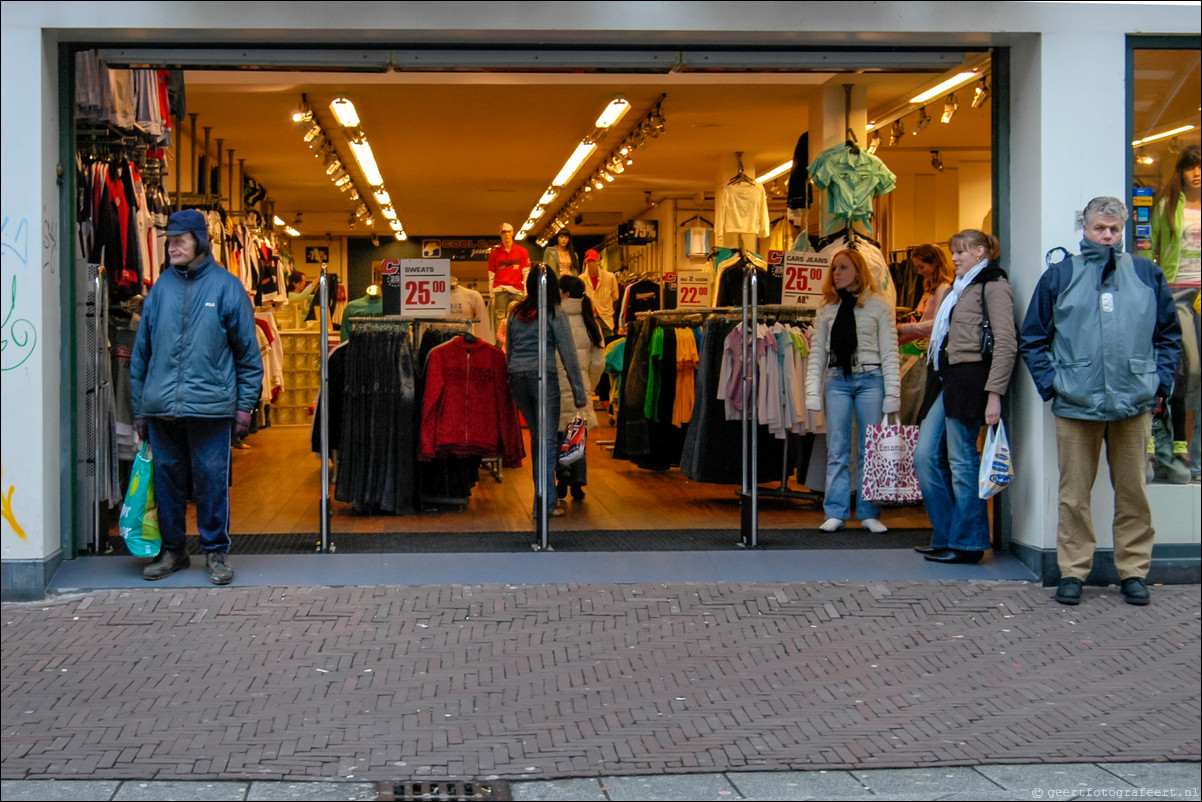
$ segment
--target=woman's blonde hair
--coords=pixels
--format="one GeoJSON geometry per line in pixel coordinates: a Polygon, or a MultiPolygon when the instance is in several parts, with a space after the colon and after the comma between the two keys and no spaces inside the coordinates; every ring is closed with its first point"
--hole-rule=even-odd
{"type": "Polygon", "coordinates": [[[941,247],[933,243],[926,243],[915,247],[911,253],[911,259],[920,259],[925,262],[936,266],[936,279],[934,285],[930,287],[924,286],[924,290],[931,290],[940,285],[953,283],[955,278],[954,267],[941,247]]]}
{"type": "Polygon", "coordinates": [[[838,293],[833,284],[834,261],[845,254],[857,269],[859,285],[857,293],[857,306],[863,306],[864,297],[868,294],[875,294],[879,292],[874,276],[863,255],[858,251],[851,249],[845,249],[835,253],[831,260],[831,266],[827,273],[822,290],[824,304],[833,304],[838,302],[838,293]]]}
{"type": "Polygon", "coordinates": [[[989,260],[995,261],[1001,257],[1001,247],[999,241],[994,237],[978,230],[968,229],[953,235],[949,240],[949,246],[953,251],[957,249],[968,250],[978,247],[984,247],[989,260]]]}

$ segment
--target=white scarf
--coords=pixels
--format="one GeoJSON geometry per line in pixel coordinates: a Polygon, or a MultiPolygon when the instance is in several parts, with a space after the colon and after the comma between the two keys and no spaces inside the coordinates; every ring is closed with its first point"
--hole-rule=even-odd
{"type": "Polygon", "coordinates": [[[964,275],[956,278],[951,289],[944,298],[938,309],[929,340],[927,359],[928,363],[937,365],[938,354],[942,347],[949,330],[951,312],[955,307],[962,292],[988,264],[990,260],[986,257],[964,275]]]}

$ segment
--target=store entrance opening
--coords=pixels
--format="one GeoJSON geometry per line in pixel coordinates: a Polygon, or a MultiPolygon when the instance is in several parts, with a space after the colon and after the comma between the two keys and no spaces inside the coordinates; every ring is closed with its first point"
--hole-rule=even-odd
{"type": "MultiPolygon", "coordinates": [[[[364,298],[378,279],[373,266],[394,259],[446,258],[457,284],[479,294],[487,317],[496,320],[488,266],[501,223],[513,223],[532,262],[556,259],[554,233],[569,229],[578,273],[591,250],[620,290],[607,347],[651,319],[637,317],[640,295],[654,296],[652,310],[694,304],[703,285],[708,302],[697,305],[699,332],[710,307],[721,306],[719,279],[732,255],[821,248],[831,231],[820,209],[826,195],[807,182],[802,167],[833,143],[853,138],[896,174],[896,187],[873,202],[868,232],[879,247],[901,312],[918,308],[923,288],[909,257],[913,247],[991,223],[993,161],[988,93],[976,103],[975,84],[989,85],[987,65],[976,83],[918,105],[909,101],[948,72],[944,53],[927,69],[881,70],[878,53],[872,73],[734,72],[528,74],[471,72],[370,74],[200,70],[182,72],[186,110],[164,155],[162,176],[150,171],[171,205],[207,207],[228,239],[223,265],[249,275],[251,245],[264,256],[255,275],[302,276],[301,294],[324,265],[340,278],[333,315],[341,330],[323,334],[282,287],[259,308],[279,346],[278,385],[269,377],[255,431],[233,452],[232,527],[240,550],[315,551],[320,526],[320,464],[312,449],[316,353],[340,340],[348,304],[364,298]],[[716,213],[718,198],[738,172],[764,190],[768,235],[726,234],[716,213]],[[606,134],[599,135],[598,113],[619,97],[631,110],[606,134]],[[860,132],[847,133],[841,86],[856,85],[860,132]],[[593,146],[572,176],[557,186],[560,169],[580,144],[593,146]],[[340,98],[352,101],[359,118],[354,126],[340,121],[331,103],[340,98]],[[378,180],[355,154],[363,140],[371,142],[378,180]],[[773,179],[754,180],[792,159],[795,163],[773,179]],[[636,237],[635,222],[655,235],[636,237]]],[[[631,362],[618,359],[589,402],[598,421],[587,437],[587,482],[563,487],[564,515],[551,521],[551,544],[560,549],[635,550],[730,548],[739,542],[739,482],[691,479],[679,466],[687,428],[651,457],[625,443],[613,388],[630,376],[631,362]]],[[[334,479],[331,528],[338,550],[456,551],[529,549],[533,532],[529,434],[523,427],[523,466],[479,465],[466,496],[421,498],[401,515],[339,499],[334,479]]],[[[766,547],[896,547],[926,543],[928,522],[921,505],[888,509],[882,517],[891,533],[879,535],[856,529],[829,537],[816,531],[826,514],[812,501],[767,492],[759,499],[760,544],[766,547]]],[[[763,489],[823,490],[825,447],[811,433],[766,457],[760,471],[763,489]]],[[[698,447],[711,460],[739,463],[739,451],[718,440],[698,447]]],[[[920,386],[918,359],[909,360],[910,387],[920,386]]],[[[417,461],[413,472],[424,477],[435,468],[417,461]]]]}

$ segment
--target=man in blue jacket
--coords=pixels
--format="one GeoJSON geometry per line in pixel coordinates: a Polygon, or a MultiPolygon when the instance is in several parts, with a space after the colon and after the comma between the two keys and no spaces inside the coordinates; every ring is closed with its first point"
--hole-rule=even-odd
{"type": "Polygon", "coordinates": [[[171,268],[163,271],[146,298],[131,360],[131,388],[135,422],[141,437],[149,440],[153,456],[155,493],[163,544],[159,557],[142,571],[146,580],[159,580],[191,564],[185,548],[185,511],[190,492],[195,501],[199,534],[211,583],[225,585],[234,578],[229,559],[229,501],[231,430],[241,437],[249,431],[252,410],[261,392],[263,369],[255,328],[253,307],[241,282],[212,258],[204,214],[192,209],[171,214],[165,234],[171,268]]]}
{"type": "Polygon", "coordinates": [[[1171,397],[1182,336],[1169,290],[1160,269],[1150,261],[1120,250],[1128,209],[1119,199],[1105,196],[1090,200],[1083,213],[1084,235],[1079,254],[1050,267],[1040,278],[1020,332],[1020,352],[1043,400],[1051,400],[1056,423],[1059,470],[1058,562],[1061,576],[1055,601],[1073,606],[1080,602],[1083,584],[1091,570],[1096,540],[1091,518],[1091,491],[1097,472],[1101,447],[1104,442],[1116,499],[1113,526],[1114,561],[1126,602],[1145,606],[1150,600],[1146,584],[1155,534],[1145,487],[1144,465],[1153,409],[1171,397]]]}

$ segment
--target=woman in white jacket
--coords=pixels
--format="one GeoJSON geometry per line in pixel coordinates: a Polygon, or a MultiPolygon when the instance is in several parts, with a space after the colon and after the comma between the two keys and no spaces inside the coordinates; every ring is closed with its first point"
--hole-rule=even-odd
{"type": "MultiPolygon", "coordinates": [[[[590,300],[585,296],[585,284],[576,276],[562,276],[559,281],[561,296],[561,311],[566,314],[570,326],[585,387],[590,394],[594,391],[604,371],[604,351],[602,334],[590,300]]],[[[564,499],[570,491],[574,500],[584,499],[584,486],[587,482],[586,457],[567,466],[557,465],[557,496],[564,499]]],[[[559,427],[561,433],[578,412],[582,412],[590,432],[599,425],[592,404],[584,410],[577,410],[566,401],[561,401],[559,427]]],[[[572,391],[563,367],[558,364],[561,397],[570,399],[572,391]]]]}
{"type": "MultiPolygon", "coordinates": [[[[895,311],[878,291],[873,276],[862,254],[848,248],[834,255],[823,289],[824,300],[817,313],[807,373],[806,409],[825,411],[828,456],[824,508],[827,518],[819,529],[830,533],[843,528],[850,515],[850,502],[853,486],[849,463],[853,411],[858,431],[859,466],[863,467],[866,426],[880,423],[884,413],[896,413],[900,408],[899,365],[895,311]]],[[[855,513],[863,528],[878,534],[888,530],[879,520],[880,505],[863,500],[857,485],[855,513]]]]}

